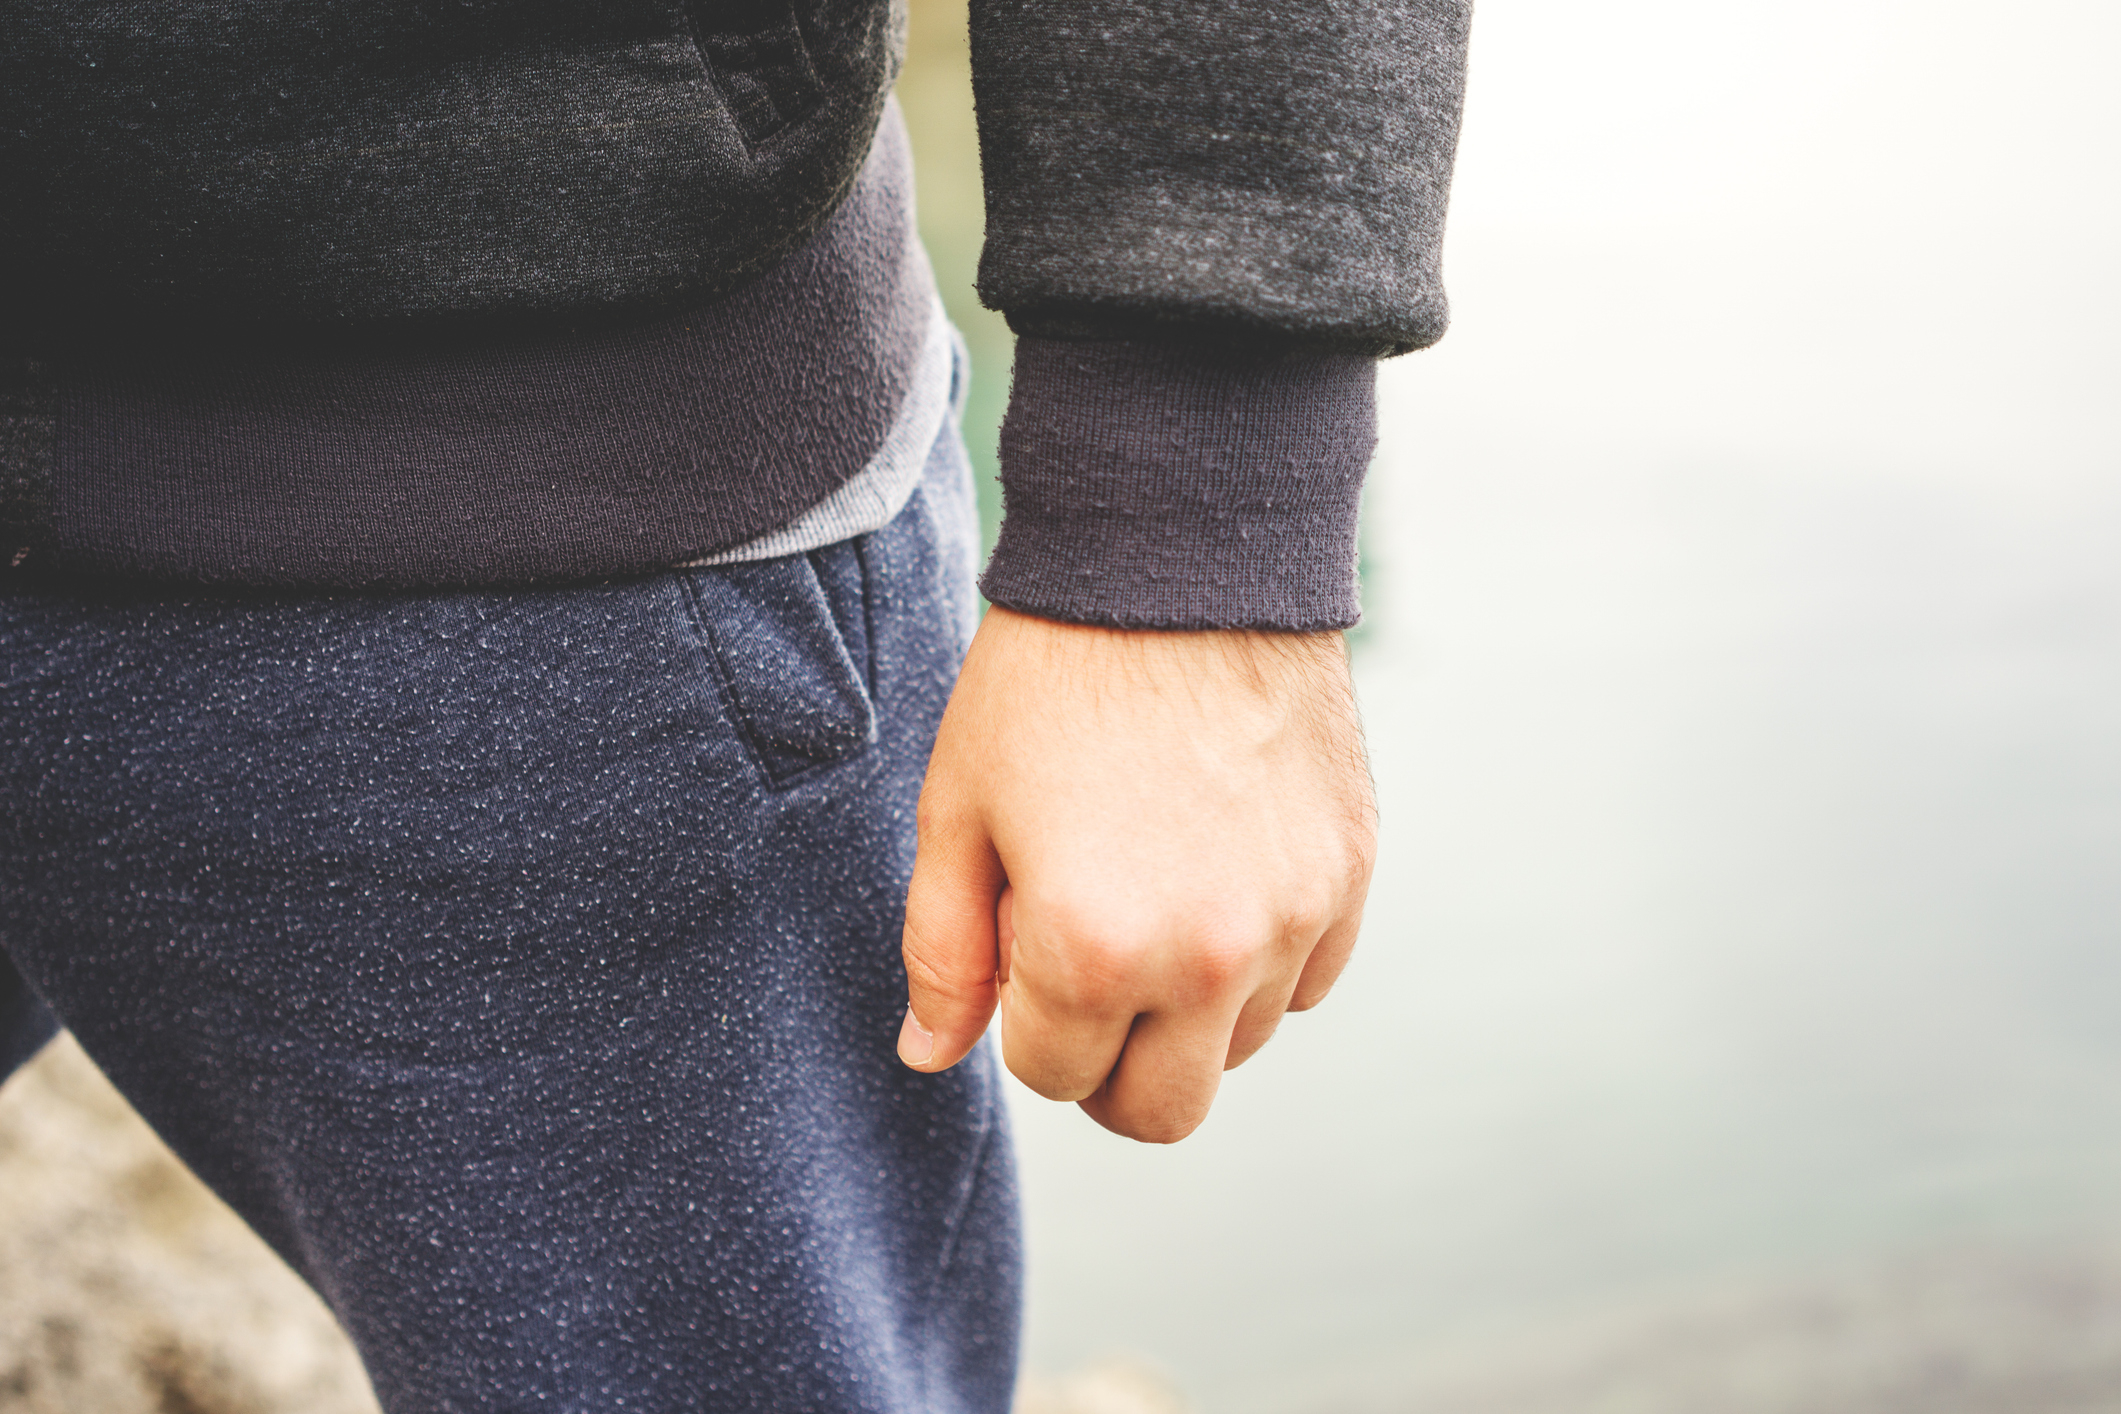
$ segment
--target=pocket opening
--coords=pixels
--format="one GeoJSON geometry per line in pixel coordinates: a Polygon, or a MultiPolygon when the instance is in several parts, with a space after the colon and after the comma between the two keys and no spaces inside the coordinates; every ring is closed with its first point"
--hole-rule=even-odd
{"type": "Polygon", "coordinates": [[[780,791],[859,756],[877,739],[865,571],[852,547],[836,546],[806,554],[679,572],[692,621],[719,684],[733,724],[769,787],[780,791]]]}
{"type": "Polygon", "coordinates": [[[723,100],[748,148],[754,148],[813,113],[826,97],[791,0],[760,0],[756,3],[713,5],[694,0],[687,7],[695,43],[723,100]]]}

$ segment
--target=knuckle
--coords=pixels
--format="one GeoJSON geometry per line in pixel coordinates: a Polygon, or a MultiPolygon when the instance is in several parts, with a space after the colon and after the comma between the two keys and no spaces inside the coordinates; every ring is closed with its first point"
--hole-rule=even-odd
{"type": "Polygon", "coordinates": [[[1355,863],[1362,876],[1367,877],[1373,871],[1378,855],[1378,840],[1374,817],[1366,819],[1355,835],[1353,853],[1355,863]]]}
{"type": "Polygon", "coordinates": [[[1376,866],[1378,855],[1377,836],[1373,821],[1366,820],[1345,836],[1342,842],[1344,850],[1340,879],[1345,893],[1358,897],[1365,893],[1376,866]]]}
{"type": "Polygon", "coordinates": [[[1307,949],[1331,927],[1336,911],[1331,902],[1323,897],[1313,895],[1302,900],[1284,914],[1283,937],[1286,945],[1307,949]]]}
{"type": "Polygon", "coordinates": [[[1378,857],[1373,839],[1351,857],[1346,870],[1343,886],[1343,896],[1358,901],[1366,898],[1375,870],[1378,857]]]}
{"type": "Polygon", "coordinates": [[[1269,913],[1225,907],[1201,912],[1187,925],[1173,929],[1186,995],[1193,1001],[1220,1000],[1253,991],[1284,946],[1282,933],[1269,913]]]}
{"type": "Polygon", "coordinates": [[[1221,995],[1246,986],[1257,969],[1259,946],[1255,939],[1241,934],[1222,932],[1196,938],[1187,950],[1186,975],[1200,990],[1210,995],[1221,995]]]}
{"type": "Polygon", "coordinates": [[[1147,916],[1114,914],[1063,901],[1029,901],[1019,892],[1015,916],[1020,960],[1028,954],[1039,957],[1037,989],[1059,1007],[1104,1010],[1115,995],[1156,996],[1184,1007],[1249,992],[1291,952],[1306,953],[1331,924],[1335,905],[1323,894],[1302,901],[1286,916],[1219,902],[1147,916]]]}
{"type": "Polygon", "coordinates": [[[1029,946],[1049,965],[1042,970],[1043,989],[1065,1006],[1079,1007],[1097,1004],[1136,974],[1154,946],[1128,922],[1110,920],[1072,905],[1028,904],[1019,895],[1015,915],[1019,946],[1029,946]]]}
{"type": "Polygon", "coordinates": [[[1123,914],[1109,908],[1064,895],[1043,894],[1026,899],[1021,894],[1019,905],[1038,920],[1042,931],[1062,950],[1085,955],[1126,951],[1132,929],[1131,921],[1123,914]]]}

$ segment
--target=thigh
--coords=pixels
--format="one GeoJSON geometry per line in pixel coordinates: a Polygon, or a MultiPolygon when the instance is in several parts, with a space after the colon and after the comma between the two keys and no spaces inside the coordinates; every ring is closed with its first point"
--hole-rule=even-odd
{"type": "Polygon", "coordinates": [[[0,827],[0,937],[24,975],[181,1156],[321,1290],[349,1325],[387,1409],[1001,1409],[1013,1372],[1016,1254],[1011,1171],[991,1064],[924,1078],[895,1065],[891,1049],[905,998],[896,947],[920,772],[968,627],[960,474],[946,467],[889,528],[816,554],[584,589],[330,598],[15,595],[1,604],[0,768],[17,807],[0,827]]]}
{"type": "Polygon", "coordinates": [[[56,1020],[6,956],[4,949],[0,949],[0,1084],[4,1084],[9,1075],[36,1055],[41,1048],[56,1035],[58,1028],[56,1020]]]}

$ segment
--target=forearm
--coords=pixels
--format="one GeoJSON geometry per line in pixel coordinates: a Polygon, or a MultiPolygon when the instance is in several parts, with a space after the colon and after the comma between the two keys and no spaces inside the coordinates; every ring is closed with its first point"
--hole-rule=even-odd
{"type": "Polygon", "coordinates": [[[976,0],[971,21],[989,218],[980,289],[1022,335],[1001,451],[1007,513],[1001,542],[982,587],[992,601],[1056,619],[1141,627],[1322,629],[1354,623],[1355,513],[1376,430],[1373,359],[1433,343],[1445,326],[1439,245],[1463,88],[1467,6],[1454,0],[1265,0],[1239,8],[1203,0],[976,0]]]}

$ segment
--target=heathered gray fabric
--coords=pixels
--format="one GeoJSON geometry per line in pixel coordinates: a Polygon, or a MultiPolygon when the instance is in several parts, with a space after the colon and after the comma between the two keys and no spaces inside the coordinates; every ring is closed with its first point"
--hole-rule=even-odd
{"type": "Polygon", "coordinates": [[[736,545],[797,518],[864,468],[885,442],[916,376],[936,301],[931,271],[913,232],[910,156],[902,123],[886,122],[853,195],[804,249],[740,293],[708,306],[585,331],[513,331],[500,338],[397,337],[388,343],[202,350],[185,360],[108,358],[81,370],[59,395],[55,520],[61,557],[75,569],[107,575],[292,588],[408,588],[577,581],[652,572],[736,545]]]}
{"type": "Polygon", "coordinates": [[[1441,336],[1447,316],[1438,258],[1458,128],[1470,3],[1459,0],[972,0],[973,62],[989,216],[979,292],[1021,331],[1071,338],[1244,333],[1271,342],[1382,356],[1424,347],[1441,336]]]}
{"type": "Polygon", "coordinates": [[[989,214],[979,291],[1023,336],[1002,451],[1007,520],[982,587],[992,600],[1048,617],[1156,628],[1332,628],[1354,623],[1358,492],[1374,438],[1374,372],[1354,361],[1431,345],[1447,323],[1439,250],[1458,129],[1470,4],[1447,0],[972,0],[974,72],[989,214]],[[1280,357],[1298,349],[1330,359],[1280,357]]]}
{"type": "Polygon", "coordinates": [[[677,300],[698,302],[735,289],[799,247],[843,199],[866,153],[903,46],[903,7],[892,0],[463,0],[421,4],[363,0],[159,0],[143,7],[90,0],[12,0],[0,8],[0,246],[16,316],[60,330],[167,323],[306,323],[409,316],[583,314],[677,300]]]}
{"type": "MultiPolygon", "coordinates": [[[[141,472],[71,487],[62,456],[53,496],[74,512],[76,564],[100,570],[278,585],[430,585],[625,574],[789,521],[859,468],[843,423],[880,433],[888,407],[831,418],[832,465],[805,472],[788,459],[807,437],[764,369],[802,338],[748,351],[673,350],[658,332],[733,299],[793,328],[816,311],[756,296],[846,192],[900,51],[903,0],[459,0],[454,6],[338,0],[177,0],[151,7],[26,0],[0,10],[0,251],[10,273],[0,354],[46,356],[58,328],[95,350],[217,322],[237,344],[269,327],[331,366],[350,330],[471,323],[480,333],[447,345],[448,387],[416,397],[429,436],[350,437],[331,408],[375,411],[380,389],[420,389],[438,361],[414,336],[360,388],[310,380],[315,427],[284,418],[262,452],[229,402],[201,396],[187,343],[162,344],[151,417],[129,425],[141,472]],[[586,344],[610,388],[691,385],[720,416],[779,431],[750,472],[682,435],[614,481],[580,438],[603,414],[547,376],[586,344]],[[495,404],[482,391],[530,366],[553,396],[495,404]],[[158,447],[181,431],[181,466],[158,447]]],[[[1004,465],[1011,515],[988,585],[1056,617],[1165,626],[1308,626],[1348,621],[1355,504],[1374,408],[1368,377],[1282,355],[1383,356],[1432,343],[1445,324],[1438,252],[1463,76],[1467,0],[973,0],[971,23],[990,216],[980,291],[1028,335],[1108,347],[1073,363],[1032,346],[1019,366],[1004,465]],[[1139,476],[1119,475],[1085,449],[1126,449],[1139,476]],[[1244,376],[1191,352],[1248,350],[1244,376]],[[1155,375],[1138,389],[1111,372],[1140,365],[1155,375]]],[[[865,366],[830,390],[846,400],[895,398],[904,382],[865,366]]],[[[0,475],[16,480],[33,437],[0,438],[0,475]]],[[[855,315],[890,319],[904,302],[870,295],[855,315]]]]}
{"type": "Polygon", "coordinates": [[[875,455],[857,474],[790,523],[742,544],[679,566],[685,568],[733,564],[813,551],[875,531],[895,519],[919,484],[933,446],[945,424],[961,425],[970,371],[968,350],[937,298],[914,376],[892,425],[875,455]]]}
{"type": "Polygon", "coordinates": [[[1137,341],[1066,342],[1028,335],[1018,339],[1016,388],[1002,433],[1006,511],[1000,542],[980,585],[990,601],[1045,617],[1127,627],[1174,629],[1240,627],[1288,630],[1343,629],[1356,621],[1356,524],[1361,481],[1375,443],[1374,362],[1358,355],[1298,353],[1270,357],[1137,341]]]}
{"type": "Polygon", "coordinates": [[[55,390],[48,368],[38,359],[0,357],[0,572],[21,559],[47,551],[52,538],[51,505],[53,488],[55,428],[53,409],[55,390]]]}

